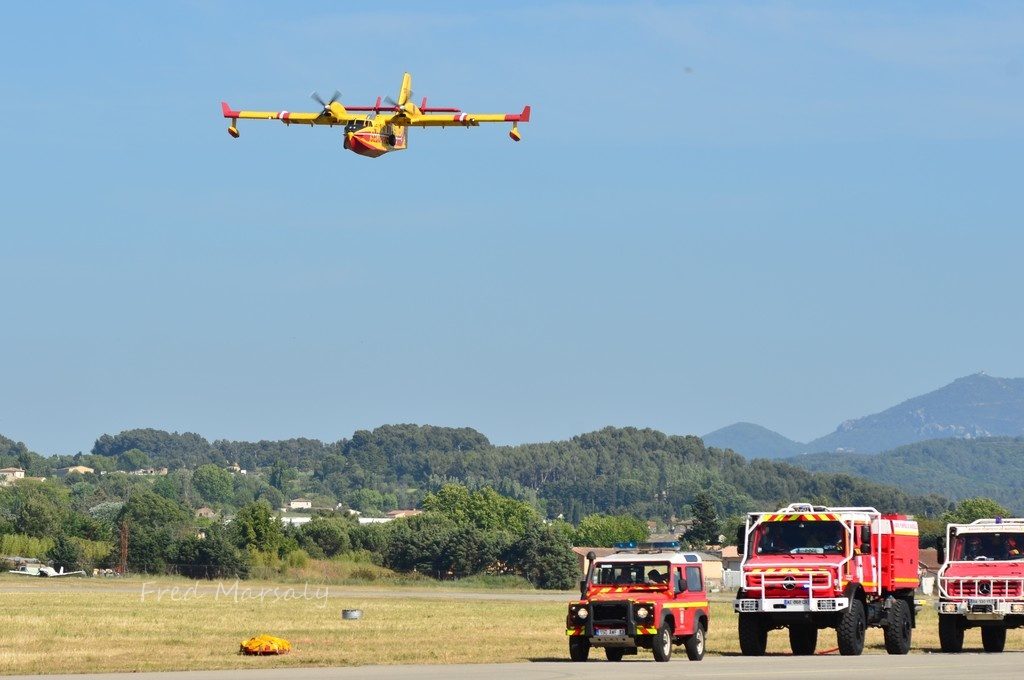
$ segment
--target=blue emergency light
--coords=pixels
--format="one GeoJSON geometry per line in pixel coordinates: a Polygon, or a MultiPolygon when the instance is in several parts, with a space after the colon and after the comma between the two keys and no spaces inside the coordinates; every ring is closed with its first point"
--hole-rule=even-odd
{"type": "Polygon", "coordinates": [[[657,541],[644,544],[646,547],[650,547],[652,549],[664,549],[679,550],[681,545],[679,541],[657,541]]]}

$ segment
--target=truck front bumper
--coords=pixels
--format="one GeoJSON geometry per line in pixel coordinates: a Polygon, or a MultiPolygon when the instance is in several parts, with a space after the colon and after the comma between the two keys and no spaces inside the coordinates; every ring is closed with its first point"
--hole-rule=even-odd
{"type": "Polygon", "coordinates": [[[811,598],[771,598],[767,599],[753,598],[736,599],[734,603],[734,611],[738,613],[746,613],[761,612],[768,613],[835,612],[844,610],[850,606],[850,598],[843,597],[811,598]]]}
{"type": "Polygon", "coordinates": [[[961,615],[972,621],[982,621],[1001,620],[1010,615],[1024,615],[1024,601],[1011,601],[981,598],[974,598],[962,600],[940,600],[937,606],[937,610],[940,615],[961,615]]]}

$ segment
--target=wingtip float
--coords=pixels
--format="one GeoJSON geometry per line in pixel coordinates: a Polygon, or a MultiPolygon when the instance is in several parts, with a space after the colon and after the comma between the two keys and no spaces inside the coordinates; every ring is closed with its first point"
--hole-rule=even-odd
{"type": "Polygon", "coordinates": [[[411,127],[476,127],[483,123],[512,122],[509,138],[516,142],[522,139],[518,124],[530,122],[531,108],[528,104],[519,114],[492,114],[468,113],[454,107],[428,107],[425,96],[418,107],[412,100],[411,75],[405,72],[397,101],[378,98],[373,106],[343,106],[339,100],[342,96],[337,91],[329,102],[324,102],[316,92],[310,96],[322,106],[319,112],[308,113],[302,112],[234,110],[225,102],[221,102],[223,117],[230,120],[227,132],[234,138],[239,138],[238,119],[279,120],[285,124],[344,126],[343,141],[344,148],[366,157],[378,157],[386,153],[403,150],[408,147],[408,132],[411,127]]]}

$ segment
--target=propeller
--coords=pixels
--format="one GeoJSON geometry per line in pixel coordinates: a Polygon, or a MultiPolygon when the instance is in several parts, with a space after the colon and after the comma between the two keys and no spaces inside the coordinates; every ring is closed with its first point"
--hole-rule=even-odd
{"type": "Polygon", "coordinates": [[[312,92],[310,96],[315,101],[321,105],[324,115],[330,114],[330,105],[337,101],[339,101],[342,95],[337,89],[328,102],[324,101],[317,91],[312,92]]]}
{"type": "MultiPolygon", "coordinates": [[[[389,96],[384,97],[384,102],[397,111],[401,113],[408,113],[405,106],[401,105],[395,100],[389,96]]],[[[413,101],[413,94],[410,90],[406,106],[413,101]]]]}

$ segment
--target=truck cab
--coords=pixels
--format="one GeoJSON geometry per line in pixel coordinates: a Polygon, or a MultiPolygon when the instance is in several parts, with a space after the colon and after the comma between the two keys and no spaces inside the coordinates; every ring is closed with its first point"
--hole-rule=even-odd
{"type": "Polygon", "coordinates": [[[1001,652],[1005,648],[1006,630],[1024,626],[1024,518],[990,518],[977,520],[970,524],[947,524],[945,539],[939,541],[938,552],[942,565],[938,573],[939,600],[938,604],[940,646],[943,652],[954,653],[962,651],[965,630],[980,627],[983,646],[986,652],[1001,652]]]}
{"type": "Polygon", "coordinates": [[[624,655],[636,655],[639,648],[652,649],[655,661],[664,662],[670,660],[674,646],[684,645],[689,660],[701,660],[704,655],[710,612],[700,555],[690,552],[680,552],[678,541],[647,544],[619,544],[617,553],[599,558],[589,554],[586,578],[581,583],[581,599],[569,603],[566,622],[570,658],[574,661],[586,661],[592,647],[603,648],[608,661],[620,661],[624,655]]]}

